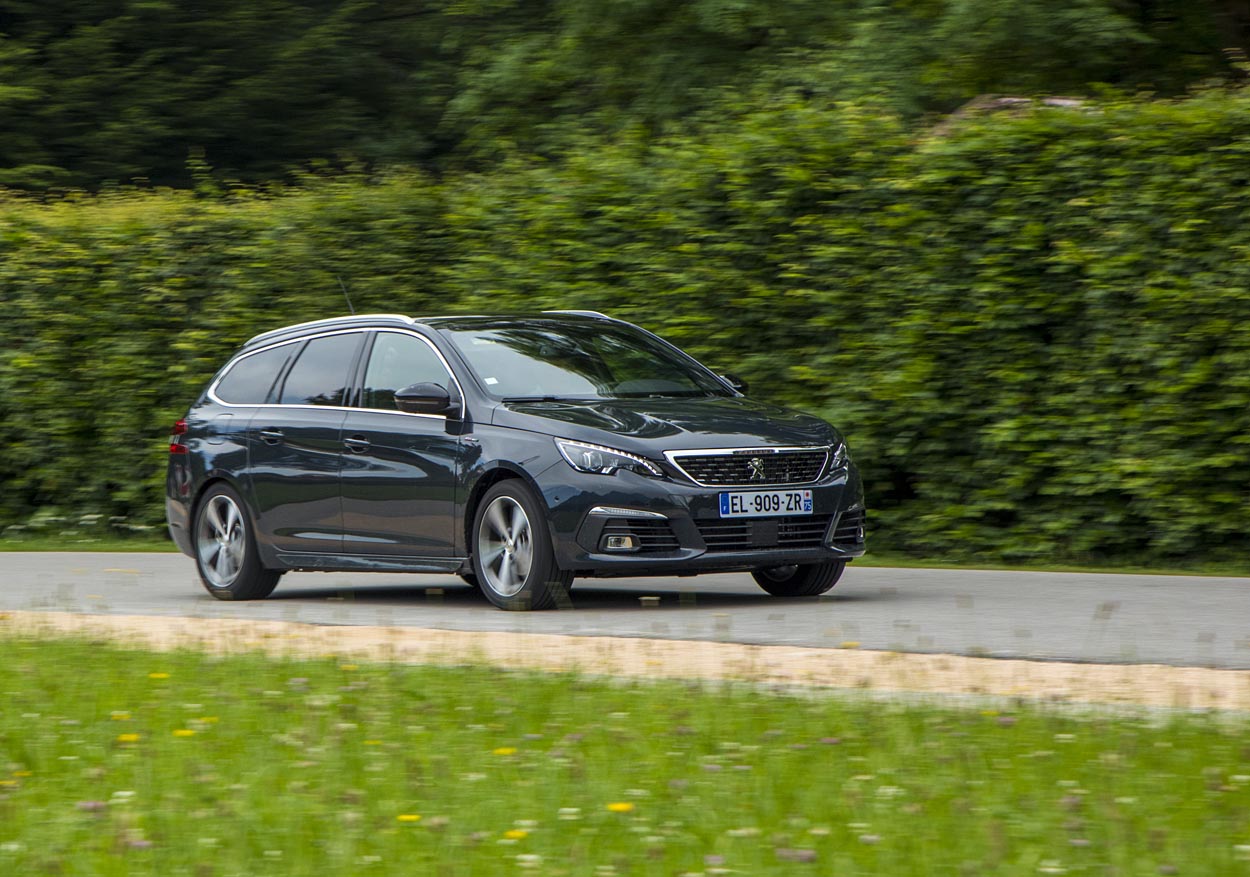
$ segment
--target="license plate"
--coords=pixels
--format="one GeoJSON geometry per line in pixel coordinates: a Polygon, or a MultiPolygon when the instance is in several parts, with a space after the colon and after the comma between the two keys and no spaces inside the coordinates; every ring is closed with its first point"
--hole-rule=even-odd
{"type": "Polygon", "coordinates": [[[812,490],[782,490],[773,491],[725,492],[719,494],[720,518],[734,518],[791,515],[811,515],[813,511],[812,490]]]}

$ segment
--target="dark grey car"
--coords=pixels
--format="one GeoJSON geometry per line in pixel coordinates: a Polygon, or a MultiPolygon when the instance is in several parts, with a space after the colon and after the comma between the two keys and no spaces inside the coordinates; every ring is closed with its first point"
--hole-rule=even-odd
{"type": "Polygon", "coordinates": [[[848,560],[864,553],[865,510],[861,480],[840,433],[819,418],[747,399],[739,381],[717,375],[650,332],[601,315],[577,312],[515,317],[447,317],[416,319],[392,314],[346,317],[289,327],[255,336],[225,365],[173,431],[167,482],[167,515],[173,540],[195,561],[208,592],[224,600],[267,597],[287,569],[457,573],[504,609],[548,608],[564,598],[574,577],[672,575],[738,570],[749,572],[768,593],[785,596],[817,595],[834,586],[848,560]]]}

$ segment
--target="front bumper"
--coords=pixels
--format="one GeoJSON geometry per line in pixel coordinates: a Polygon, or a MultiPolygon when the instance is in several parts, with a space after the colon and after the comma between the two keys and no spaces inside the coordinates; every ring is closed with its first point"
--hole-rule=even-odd
{"type": "Polygon", "coordinates": [[[866,518],[861,478],[853,464],[829,472],[821,481],[800,487],[812,490],[812,515],[751,518],[720,518],[719,493],[746,488],[710,488],[670,479],[652,479],[625,470],[609,476],[581,474],[563,465],[545,471],[539,483],[551,514],[549,519],[557,561],[562,569],[591,576],[689,575],[707,572],[746,570],[764,567],[849,560],[864,555],[866,518]],[[606,535],[631,536],[635,548],[606,551],[606,535]],[[635,516],[613,514],[615,509],[632,510],[635,516]]]}

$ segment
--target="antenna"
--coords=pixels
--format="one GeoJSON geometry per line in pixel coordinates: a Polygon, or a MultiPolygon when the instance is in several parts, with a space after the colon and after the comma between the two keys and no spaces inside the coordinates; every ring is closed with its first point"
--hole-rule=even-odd
{"type": "Polygon", "coordinates": [[[351,315],[354,316],[355,312],[347,289],[340,276],[336,274],[336,279],[341,287],[351,315]]]}

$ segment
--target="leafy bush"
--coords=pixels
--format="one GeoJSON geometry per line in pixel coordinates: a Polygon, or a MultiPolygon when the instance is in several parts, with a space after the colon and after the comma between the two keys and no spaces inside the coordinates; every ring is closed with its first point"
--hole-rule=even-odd
{"type": "Polygon", "coordinates": [[[645,325],[752,383],[754,395],[820,412],[845,429],[867,476],[875,547],[944,557],[1177,560],[1235,555],[1250,521],[1250,280],[1249,93],[1213,91],[1179,102],[1129,101],[1073,108],[1032,107],[959,118],[919,137],[887,111],[800,95],[768,106],[732,104],[695,134],[654,143],[584,141],[560,162],[512,160],[487,174],[433,180],[416,174],[308,179],[300,189],[273,192],[119,193],[47,203],[0,201],[0,477],[0,525],[49,509],[160,523],[165,432],[231,350],[256,331],[343,311],[337,277],[349,284],[357,310],[436,312],[592,307],[645,325]]]}

